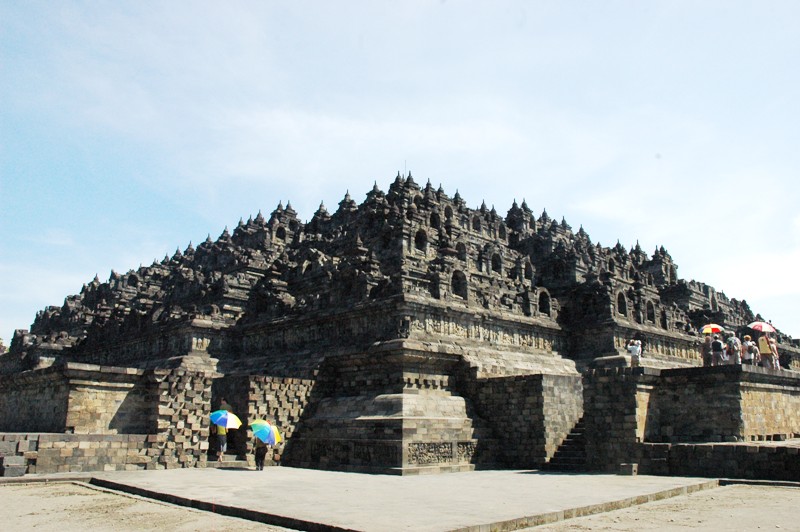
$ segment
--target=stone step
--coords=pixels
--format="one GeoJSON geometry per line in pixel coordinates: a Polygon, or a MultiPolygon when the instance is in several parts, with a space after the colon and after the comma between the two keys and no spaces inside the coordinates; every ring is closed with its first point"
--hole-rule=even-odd
{"type": "Polygon", "coordinates": [[[585,453],[585,446],[581,445],[565,445],[567,446],[561,445],[563,446],[559,447],[555,454],[557,455],[563,452],[575,453],[576,452],[585,453]]]}
{"type": "Polygon", "coordinates": [[[566,458],[576,458],[576,457],[585,459],[586,456],[584,451],[581,449],[560,449],[553,457],[553,459],[566,458]]]}
{"type": "Polygon", "coordinates": [[[585,464],[552,464],[552,462],[546,465],[548,466],[545,469],[553,471],[579,472],[586,470],[585,464]]]}
{"type": "Polygon", "coordinates": [[[550,463],[553,464],[585,464],[586,462],[585,457],[559,457],[559,459],[551,459],[550,463]]]}
{"type": "Polygon", "coordinates": [[[586,463],[587,459],[585,449],[586,442],[584,421],[581,418],[576,424],[558,448],[549,462],[545,465],[544,469],[556,471],[582,471],[586,469],[586,463]]]}
{"type": "Polygon", "coordinates": [[[206,464],[206,468],[226,468],[249,469],[251,468],[247,460],[239,458],[235,456],[223,456],[222,461],[217,461],[216,458],[209,457],[206,464]]]}

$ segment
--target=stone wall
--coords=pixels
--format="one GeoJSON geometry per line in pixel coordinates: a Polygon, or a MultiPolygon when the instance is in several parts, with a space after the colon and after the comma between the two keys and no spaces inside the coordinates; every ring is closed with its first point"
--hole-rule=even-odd
{"type": "Polygon", "coordinates": [[[24,372],[17,374],[0,376],[0,432],[65,432],[68,405],[69,387],[66,377],[61,368],[49,368],[41,371],[24,372]]]}
{"type": "MultiPolygon", "coordinates": [[[[734,446],[706,445],[710,442],[739,442],[759,440],[783,440],[800,435],[800,377],[791,372],[736,366],[718,366],[704,368],[657,370],[649,368],[622,368],[593,370],[584,374],[584,385],[587,465],[593,470],[616,471],[621,463],[632,462],[639,463],[639,473],[668,474],[684,474],[691,469],[696,475],[708,471],[728,471],[724,476],[744,475],[744,471],[766,471],[771,465],[724,466],[729,452],[772,453],[776,447],[767,447],[762,451],[756,446],[749,446],[750,451],[730,451],[734,446]],[[716,465],[709,469],[678,466],[683,456],[695,463],[702,462],[698,457],[710,454],[716,465]],[[691,449],[674,445],[683,442],[703,444],[691,449]]],[[[757,473],[749,473],[743,478],[758,478],[757,473]]]]}
{"type": "MultiPolygon", "coordinates": [[[[307,402],[302,411],[297,411],[299,418],[286,442],[281,458],[286,465],[358,472],[387,473],[399,470],[403,462],[404,410],[404,377],[402,361],[389,353],[359,353],[329,357],[321,367],[314,385],[301,383],[297,393],[301,402],[307,402]]],[[[274,394],[266,389],[256,394],[266,398],[274,394]]],[[[287,397],[284,401],[291,407],[295,401],[287,397]]],[[[275,385],[280,389],[286,386],[279,381],[275,385]]],[[[409,433],[418,433],[415,429],[409,428],[409,433]]]]}
{"type": "Polygon", "coordinates": [[[477,415],[457,384],[464,363],[462,357],[432,351],[430,347],[410,339],[376,345],[366,352],[329,357],[320,369],[317,380],[308,396],[308,404],[299,415],[300,422],[285,447],[284,463],[295,466],[378,473],[413,474],[473,469],[477,463],[494,462],[498,442],[494,440],[490,427],[477,415]]]}
{"type": "MultiPolygon", "coordinates": [[[[277,426],[284,441],[270,449],[267,459],[277,464],[281,461],[283,449],[292,438],[311,398],[315,383],[313,379],[280,378],[265,376],[249,376],[247,380],[248,387],[246,415],[249,423],[255,419],[264,419],[277,426]]],[[[247,449],[249,457],[253,449],[253,440],[249,437],[247,449]]],[[[251,432],[247,433],[252,436],[251,432]]]]}
{"type": "Polygon", "coordinates": [[[68,410],[65,431],[74,433],[95,434],[142,434],[153,433],[157,430],[153,423],[153,414],[154,405],[150,403],[146,382],[143,378],[144,372],[136,369],[69,363],[64,366],[64,374],[69,384],[68,410]]]}
{"type": "MultiPolygon", "coordinates": [[[[70,415],[63,417],[60,426],[53,423],[45,435],[42,429],[0,434],[0,442],[14,442],[0,446],[5,466],[24,467],[27,472],[47,473],[81,471],[146,469],[165,469],[201,465],[205,464],[208,445],[212,374],[183,369],[142,371],[129,368],[115,368],[70,363],[61,366],[20,374],[14,378],[29,384],[38,383],[40,389],[51,398],[50,390],[61,390],[53,406],[70,415]]],[[[4,387],[0,393],[0,405],[6,409],[14,404],[13,398],[19,391],[13,387],[4,387]]],[[[25,423],[13,415],[7,417],[4,409],[0,418],[9,425],[17,427],[25,423]]],[[[48,427],[47,423],[39,423],[39,427],[48,427]]],[[[40,405],[41,400],[28,403],[40,405]]]]}
{"type": "Polygon", "coordinates": [[[655,412],[648,424],[645,440],[655,442],[703,442],[746,441],[785,438],[800,432],[800,375],[784,371],[775,371],[749,366],[717,366],[709,368],[663,370],[660,375],[655,412]]]}
{"type": "Polygon", "coordinates": [[[168,469],[204,465],[207,458],[210,422],[211,388],[214,374],[194,371],[179,368],[172,370],[155,370],[148,373],[149,387],[152,402],[158,406],[154,421],[158,432],[147,436],[148,449],[147,454],[153,458],[152,469],[168,469]]]}
{"type": "Polygon", "coordinates": [[[784,372],[775,373],[768,370],[754,369],[743,374],[740,391],[742,399],[741,403],[743,424],[743,440],[758,440],[781,439],[800,436],[800,374],[791,374],[784,372]]]}
{"type": "Polygon", "coordinates": [[[486,420],[499,442],[504,462],[507,466],[517,468],[533,468],[540,467],[549,460],[583,414],[581,379],[577,376],[537,374],[533,375],[478,379],[471,387],[471,399],[481,417],[486,420]]]}
{"type": "Polygon", "coordinates": [[[40,370],[27,371],[14,376],[0,376],[0,431],[59,432],[94,434],[138,434],[155,432],[152,416],[154,406],[150,404],[143,370],[73,363],[66,363],[40,370]]]}
{"type": "Polygon", "coordinates": [[[794,481],[800,480],[800,449],[796,446],[780,446],[765,444],[672,444],[668,450],[668,474],[672,475],[691,476],[794,481]]]}
{"type": "Polygon", "coordinates": [[[153,458],[148,456],[147,435],[115,435],[12,433],[0,434],[0,453],[4,467],[3,476],[20,476],[26,473],[38,473],[42,474],[95,471],[129,471],[150,468],[153,463],[153,458]]]}
{"type": "MultiPolygon", "coordinates": [[[[272,458],[294,466],[361,471],[413,474],[424,471],[451,471],[511,464],[515,467],[537,467],[549,460],[583,414],[581,379],[577,374],[565,375],[542,374],[493,378],[476,377],[478,369],[469,365],[462,357],[433,351],[427,346],[408,340],[389,348],[386,343],[375,352],[330,357],[321,368],[317,380],[268,377],[226,377],[215,383],[215,394],[223,393],[236,412],[246,412],[247,419],[264,418],[276,422],[286,438],[285,445],[274,448],[272,458]],[[240,405],[246,378],[249,386],[247,410],[240,405]]],[[[248,455],[253,443],[248,440],[248,455]]]]}
{"type": "Polygon", "coordinates": [[[592,470],[609,471],[616,471],[620,463],[631,461],[631,457],[636,455],[636,445],[641,439],[644,429],[639,425],[643,416],[639,413],[640,407],[649,404],[648,389],[639,387],[640,383],[648,385],[659,372],[648,368],[606,368],[586,371],[583,378],[584,400],[584,419],[586,439],[587,466],[592,470]]]}

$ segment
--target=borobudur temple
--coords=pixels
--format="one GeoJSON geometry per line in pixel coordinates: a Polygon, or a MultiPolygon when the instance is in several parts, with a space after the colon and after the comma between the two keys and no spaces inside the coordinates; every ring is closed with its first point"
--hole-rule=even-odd
{"type": "Polygon", "coordinates": [[[678,473],[678,453],[708,442],[742,443],[794,437],[800,430],[800,385],[793,370],[800,345],[779,331],[777,335],[785,371],[739,366],[702,367],[698,327],[710,321],[743,335],[757,316],[744,301],[730,298],[705,283],[680,279],[673,259],[663,246],[648,254],[640,248],[594,244],[588,233],[514,202],[504,216],[484,204],[474,210],[459,196],[399,174],[385,193],[376,184],[360,204],[346,194],[332,214],[323,205],[304,223],[291,206],[279,204],[267,219],[262,214],[151,265],[93,280],[61,305],[40,310],[29,330],[18,330],[0,364],[0,448],[6,474],[212,466],[208,416],[224,398],[245,423],[230,436],[229,454],[252,461],[248,422],[261,417],[276,422],[286,439],[271,450],[270,464],[375,473],[408,474],[494,468],[577,467],[614,472],[621,463],[638,463],[640,472],[678,473]],[[631,368],[625,345],[634,338],[646,346],[640,367],[631,368]],[[574,462],[565,459],[568,445],[578,449],[574,462]],[[710,408],[696,409],[698,398],[710,408]]]}

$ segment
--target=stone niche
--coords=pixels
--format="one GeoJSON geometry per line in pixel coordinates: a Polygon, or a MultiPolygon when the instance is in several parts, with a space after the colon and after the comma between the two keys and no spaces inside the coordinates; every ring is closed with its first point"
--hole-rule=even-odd
{"type": "Polygon", "coordinates": [[[367,353],[330,357],[321,370],[311,400],[311,405],[286,449],[284,463],[295,466],[375,473],[408,474],[470,470],[480,463],[494,461],[492,435],[486,424],[476,417],[468,400],[457,392],[456,376],[460,373],[461,357],[426,351],[423,345],[410,340],[381,343],[367,353]]]}

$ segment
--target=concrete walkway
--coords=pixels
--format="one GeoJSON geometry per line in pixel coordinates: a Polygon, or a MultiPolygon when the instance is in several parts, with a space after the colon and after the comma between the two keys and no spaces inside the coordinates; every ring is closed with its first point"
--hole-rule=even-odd
{"type": "Polygon", "coordinates": [[[481,471],[405,477],[334,472],[271,466],[263,471],[240,469],[188,469],[39,476],[31,475],[16,481],[91,479],[92,484],[196,508],[298,530],[414,531],[471,531],[512,530],[615,509],[718,486],[718,481],[699,478],[548,473],[535,471],[481,471]]]}

